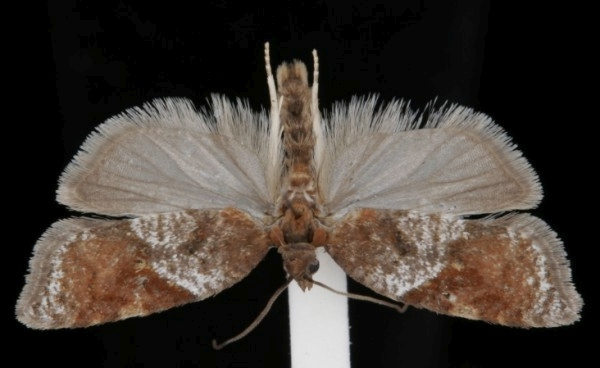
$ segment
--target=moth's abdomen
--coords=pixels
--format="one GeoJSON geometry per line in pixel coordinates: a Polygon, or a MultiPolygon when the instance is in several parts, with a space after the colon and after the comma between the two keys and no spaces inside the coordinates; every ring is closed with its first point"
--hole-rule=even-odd
{"type": "Polygon", "coordinates": [[[289,173],[300,172],[307,174],[313,179],[313,159],[315,140],[312,125],[311,98],[311,90],[308,84],[307,73],[305,65],[299,61],[289,64],[282,64],[277,71],[277,78],[281,99],[280,117],[283,127],[283,144],[286,167],[289,173]]]}

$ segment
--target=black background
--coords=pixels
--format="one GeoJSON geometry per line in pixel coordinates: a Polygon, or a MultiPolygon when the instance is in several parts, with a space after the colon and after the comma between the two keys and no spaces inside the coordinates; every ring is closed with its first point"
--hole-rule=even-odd
{"type": "MultiPolygon", "coordinates": [[[[279,256],[273,251],[248,278],[213,298],[151,316],[77,330],[37,331],[26,328],[13,319],[13,309],[27,270],[27,261],[36,238],[57,219],[76,215],[55,202],[56,180],[92,128],[112,115],[156,97],[176,96],[190,98],[199,106],[211,92],[248,99],[255,110],[269,105],[263,58],[263,43],[270,40],[272,65],[295,58],[312,65],[310,50],[317,48],[320,59],[320,105],[326,109],[336,100],[348,100],[351,96],[378,93],[382,99],[408,98],[416,108],[435,98],[467,105],[492,116],[512,137],[538,172],[545,191],[545,200],[533,213],[548,222],[564,241],[572,265],[575,282],[586,303],[580,323],[564,328],[521,330],[439,315],[413,308],[401,315],[373,304],[350,302],[353,367],[484,367],[566,365],[579,366],[592,355],[585,334],[597,326],[592,291],[593,227],[583,211],[598,201],[590,196],[588,172],[597,170],[597,157],[589,153],[594,144],[585,143],[597,118],[580,96],[580,86],[589,83],[585,62],[590,44],[586,44],[586,23],[577,19],[585,11],[567,6],[516,8],[498,2],[490,5],[488,1],[442,2],[417,1],[373,2],[352,1],[344,5],[327,2],[256,2],[211,1],[190,6],[167,1],[156,5],[133,5],[118,1],[63,1],[23,10],[31,16],[12,31],[25,35],[21,47],[10,54],[25,71],[16,95],[27,106],[19,107],[23,117],[8,121],[16,127],[19,148],[8,157],[20,200],[8,230],[20,235],[4,247],[10,249],[6,317],[3,332],[12,341],[7,355],[22,364],[43,362],[46,366],[85,367],[284,367],[290,364],[286,297],[279,300],[263,323],[249,337],[217,353],[210,346],[211,338],[225,339],[249,324],[284,278],[279,256]]],[[[369,293],[366,289],[351,282],[351,291],[369,293]]]]}

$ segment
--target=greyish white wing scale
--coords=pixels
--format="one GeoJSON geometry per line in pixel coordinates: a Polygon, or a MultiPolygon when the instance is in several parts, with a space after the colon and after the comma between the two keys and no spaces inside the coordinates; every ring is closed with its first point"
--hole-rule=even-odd
{"type": "Polygon", "coordinates": [[[325,135],[329,151],[319,177],[319,183],[325,206],[329,212],[338,216],[353,208],[406,209],[425,213],[482,214],[535,207],[542,197],[541,187],[535,173],[501,128],[485,115],[460,106],[453,106],[430,113],[427,121],[423,123],[402,101],[391,103],[377,112],[375,98],[364,100],[353,100],[348,107],[339,106],[328,119],[329,129],[325,135]]]}
{"type": "Polygon", "coordinates": [[[157,100],[140,108],[131,109],[107,121],[88,137],[81,150],[61,176],[58,192],[58,201],[76,210],[116,216],[148,214],[189,209],[222,208],[232,206],[242,209],[258,217],[270,212],[277,194],[278,187],[268,190],[265,172],[269,159],[266,138],[268,129],[266,115],[252,112],[247,106],[241,103],[235,104],[218,97],[213,97],[211,109],[197,112],[189,101],[180,99],[157,100]]]}

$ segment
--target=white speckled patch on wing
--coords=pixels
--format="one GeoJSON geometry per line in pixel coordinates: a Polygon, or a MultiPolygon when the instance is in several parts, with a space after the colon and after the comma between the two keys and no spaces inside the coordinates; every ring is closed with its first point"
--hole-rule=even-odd
{"type": "Polygon", "coordinates": [[[327,249],[334,259],[351,277],[378,292],[389,297],[396,299],[438,275],[445,265],[445,248],[439,245],[445,242],[465,236],[463,222],[450,215],[426,215],[408,211],[395,211],[363,209],[353,211],[335,225],[327,249]]]}

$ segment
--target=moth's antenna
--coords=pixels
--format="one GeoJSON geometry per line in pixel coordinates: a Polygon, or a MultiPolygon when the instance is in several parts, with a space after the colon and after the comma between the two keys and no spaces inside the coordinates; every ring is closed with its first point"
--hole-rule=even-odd
{"type": "Polygon", "coordinates": [[[290,284],[293,278],[289,277],[286,281],[280,288],[275,291],[262,311],[248,327],[238,334],[227,340],[219,344],[218,344],[214,338],[212,341],[212,346],[215,350],[219,350],[226,346],[243,338],[249,334],[253,329],[257,327],[268,313],[274,303],[281,294],[290,284]]]}
{"type": "Polygon", "coordinates": [[[319,68],[319,62],[318,55],[316,49],[312,51],[313,59],[313,73],[312,96],[312,105],[314,108],[314,110],[318,112],[318,90],[319,68]]]}
{"type": "Polygon", "coordinates": [[[348,298],[358,300],[365,301],[377,304],[391,308],[396,310],[401,313],[405,312],[408,308],[408,304],[403,304],[401,307],[400,305],[364,295],[357,294],[353,293],[343,292],[336,290],[327,285],[315,280],[311,280],[314,284],[330,291],[336,294],[348,297],[348,298]]]}
{"type": "Polygon", "coordinates": [[[321,125],[318,97],[319,61],[318,55],[316,50],[312,50],[313,60],[313,70],[312,98],[312,105],[311,103],[313,122],[313,131],[316,140],[315,145],[315,150],[314,153],[317,173],[319,171],[324,155],[324,149],[325,145],[323,128],[321,125]]]}
{"type": "Polygon", "coordinates": [[[265,44],[265,65],[267,77],[267,81],[269,90],[271,109],[271,113],[276,113],[277,116],[279,116],[278,109],[277,97],[276,88],[272,71],[270,60],[270,46],[267,41],[265,44]]]}
{"type": "Polygon", "coordinates": [[[270,107],[269,120],[270,122],[268,156],[268,164],[266,176],[268,179],[267,183],[269,192],[269,194],[273,197],[277,196],[276,189],[280,176],[277,171],[281,164],[280,159],[281,132],[281,127],[279,107],[277,99],[277,92],[270,62],[270,52],[269,43],[265,42],[265,64],[270,100],[270,107]]]}

